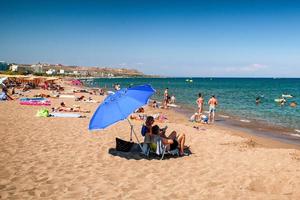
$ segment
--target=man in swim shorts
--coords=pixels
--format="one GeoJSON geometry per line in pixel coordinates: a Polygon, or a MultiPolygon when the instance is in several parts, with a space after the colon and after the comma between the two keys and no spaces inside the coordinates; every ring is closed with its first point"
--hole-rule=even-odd
{"type": "Polygon", "coordinates": [[[215,115],[216,107],[218,104],[218,102],[214,95],[211,95],[213,96],[209,99],[208,103],[209,107],[209,119],[210,123],[213,123],[215,119],[215,115]]]}

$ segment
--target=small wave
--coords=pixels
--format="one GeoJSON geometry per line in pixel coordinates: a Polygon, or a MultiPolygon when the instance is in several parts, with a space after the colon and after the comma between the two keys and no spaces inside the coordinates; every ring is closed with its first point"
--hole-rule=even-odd
{"type": "Polygon", "coordinates": [[[290,134],[291,136],[300,137],[300,134],[290,134]]]}
{"type": "Polygon", "coordinates": [[[252,122],[249,120],[243,119],[239,120],[242,122],[248,123],[252,122]]]}
{"type": "Polygon", "coordinates": [[[300,133],[300,130],[296,129],[295,128],[295,132],[296,132],[300,133]]]}
{"type": "Polygon", "coordinates": [[[219,115],[219,117],[225,118],[229,118],[229,116],[225,115],[219,115]]]}

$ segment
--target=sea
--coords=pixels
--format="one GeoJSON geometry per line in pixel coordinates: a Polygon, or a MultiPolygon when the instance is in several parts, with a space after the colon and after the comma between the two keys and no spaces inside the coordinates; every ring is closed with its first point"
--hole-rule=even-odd
{"type": "Polygon", "coordinates": [[[113,85],[118,83],[123,88],[138,85],[147,84],[151,84],[156,91],[152,98],[158,101],[162,101],[165,88],[169,88],[169,94],[175,96],[176,103],[182,107],[176,110],[184,113],[188,117],[197,111],[197,106],[196,102],[199,92],[203,95],[205,101],[204,110],[208,111],[208,100],[214,94],[218,100],[219,104],[217,108],[217,123],[221,123],[230,126],[238,127],[242,129],[247,127],[247,130],[255,134],[266,136],[277,137],[294,141],[300,144],[300,78],[205,78],[185,77],[183,78],[100,78],[88,79],[84,81],[86,85],[90,87],[105,88],[113,91],[113,85]],[[283,94],[293,96],[290,98],[285,98],[286,101],[283,105],[275,101],[275,99],[281,99],[283,94]],[[289,106],[291,102],[295,102],[299,104],[295,107],[289,106]],[[260,103],[256,105],[256,98],[260,98],[260,103]]]}

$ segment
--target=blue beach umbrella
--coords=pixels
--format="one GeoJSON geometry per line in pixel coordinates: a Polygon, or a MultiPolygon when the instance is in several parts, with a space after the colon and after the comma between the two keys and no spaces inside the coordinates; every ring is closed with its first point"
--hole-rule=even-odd
{"type": "MultiPolygon", "coordinates": [[[[155,93],[155,90],[148,84],[145,85],[137,86],[125,89],[122,89],[111,95],[107,97],[97,109],[94,114],[90,121],[89,126],[89,130],[94,130],[103,129],[117,122],[125,119],[138,108],[146,104],[151,96],[155,93]]],[[[133,130],[131,129],[131,136],[133,130]]],[[[130,139],[132,140],[132,135],[130,139]]],[[[128,120],[129,123],[131,122],[128,120]]]]}

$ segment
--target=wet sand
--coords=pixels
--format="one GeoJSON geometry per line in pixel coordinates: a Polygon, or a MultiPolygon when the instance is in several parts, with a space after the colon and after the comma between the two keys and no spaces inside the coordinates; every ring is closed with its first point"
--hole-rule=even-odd
{"type": "MultiPolygon", "coordinates": [[[[215,124],[224,127],[224,126],[237,131],[241,133],[247,137],[253,137],[264,138],[272,143],[278,143],[279,147],[290,147],[300,149],[300,132],[298,132],[294,129],[284,127],[252,119],[246,119],[228,115],[227,113],[221,113],[217,112],[216,116],[216,120],[215,124]]],[[[175,110],[188,118],[195,112],[193,108],[185,106],[184,106],[175,110]]],[[[208,115],[207,113],[204,114],[208,115]]]]}

